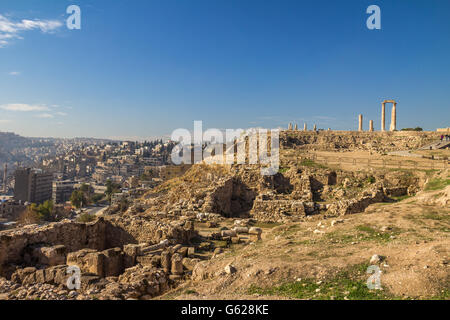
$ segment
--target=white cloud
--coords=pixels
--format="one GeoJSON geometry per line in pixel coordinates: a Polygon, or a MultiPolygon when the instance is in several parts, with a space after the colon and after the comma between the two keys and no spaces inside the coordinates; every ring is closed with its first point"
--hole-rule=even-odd
{"type": "Polygon", "coordinates": [[[13,72],[9,72],[9,75],[13,76],[17,76],[21,74],[20,72],[16,71],[11,71],[13,72]]]}
{"type": "Polygon", "coordinates": [[[44,113],[36,115],[37,118],[47,119],[54,118],[54,115],[47,113],[44,113]]]}
{"type": "Polygon", "coordinates": [[[47,106],[41,105],[18,104],[7,104],[5,105],[0,105],[0,109],[9,111],[22,112],[41,111],[49,111],[49,109],[47,106]]]}
{"type": "Polygon", "coordinates": [[[64,112],[56,112],[55,114],[59,116],[67,116],[68,114],[64,112]]]}
{"type": "Polygon", "coordinates": [[[58,20],[37,20],[39,19],[32,20],[24,19],[19,22],[15,22],[4,16],[0,14],[0,48],[6,46],[11,40],[24,38],[20,35],[24,32],[34,30],[39,30],[44,33],[51,33],[63,26],[62,22],[58,20]]]}
{"type": "Polygon", "coordinates": [[[8,119],[0,119],[0,123],[11,123],[12,121],[8,119]]]}

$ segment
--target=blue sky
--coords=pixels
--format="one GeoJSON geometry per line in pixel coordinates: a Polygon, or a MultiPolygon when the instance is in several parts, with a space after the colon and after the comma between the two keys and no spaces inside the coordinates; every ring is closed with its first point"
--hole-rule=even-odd
{"type": "Polygon", "coordinates": [[[417,0],[376,1],[354,0],[336,1],[264,0],[94,0],[50,0],[42,1],[20,0],[1,0],[0,5],[0,131],[12,131],[25,136],[73,137],[78,136],[143,138],[169,134],[176,128],[192,129],[194,120],[203,120],[204,128],[286,127],[289,122],[306,123],[311,127],[356,130],[358,113],[363,113],[366,129],[370,118],[374,120],[376,131],[380,128],[381,100],[394,99],[398,101],[398,128],[420,126],[429,130],[450,125],[450,2],[417,0]],[[72,4],[80,5],[82,13],[82,30],[66,29],[66,8],[72,4]],[[366,8],[373,3],[381,7],[381,30],[368,30],[366,8]],[[6,32],[7,26],[16,28],[6,32]]]}

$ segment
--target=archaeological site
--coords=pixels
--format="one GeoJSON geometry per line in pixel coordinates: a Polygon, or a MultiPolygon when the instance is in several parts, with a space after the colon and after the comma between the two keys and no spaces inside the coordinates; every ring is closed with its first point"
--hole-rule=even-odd
{"type": "Polygon", "coordinates": [[[302,131],[295,125],[280,133],[280,168],[275,175],[261,176],[258,163],[227,165],[198,163],[139,195],[122,211],[112,204],[92,221],[84,222],[68,219],[39,225],[26,223],[0,232],[0,296],[4,299],[94,300],[127,299],[261,299],[268,298],[345,299],[360,298],[361,289],[368,298],[423,298],[448,297],[450,185],[448,145],[440,145],[438,132],[395,131],[395,101],[394,106],[390,133],[383,130],[374,133],[372,120],[369,131],[363,131],[361,115],[358,131],[307,130],[307,123],[302,131]],[[365,289],[368,276],[364,271],[370,265],[376,265],[383,271],[382,290],[365,289]],[[79,274],[72,273],[74,265],[79,274]]]}

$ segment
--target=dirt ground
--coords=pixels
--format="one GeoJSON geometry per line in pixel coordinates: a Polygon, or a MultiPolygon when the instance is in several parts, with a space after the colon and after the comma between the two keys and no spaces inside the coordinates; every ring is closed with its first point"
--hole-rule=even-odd
{"type": "MultiPolygon", "coordinates": [[[[256,243],[232,245],[194,270],[192,279],[159,299],[367,299],[450,299],[449,237],[450,227],[450,208],[448,199],[441,200],[450,194],[450,186],[446,188],[447,195],[441,190],[422,193],[395,203],[380,203],[369,206],[364,213],[325,219],[319,215],[309,217],[306,222],[279,224],[259,224],[263,229],[263,240],[256,243]],[[380,282],[383,290],[369,290],[365,284],[370,276],[366,271],[373,254],[381,256],[382,262],[375,263],[381,269],[380,282]],[[229,264],[236,268],[236,272],[231,274],[224,273],[224,267],[229,264]]],[[[234,221],[230,219],[225,224],[230,224],[234,221]]]]}

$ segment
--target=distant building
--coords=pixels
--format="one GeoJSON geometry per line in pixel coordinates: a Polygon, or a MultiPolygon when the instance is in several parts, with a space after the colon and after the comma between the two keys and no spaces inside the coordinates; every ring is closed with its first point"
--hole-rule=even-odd
{"type": "Polygon", "coordinates": [[[124,200],[128,199],[130,197],[130,193],[127,191],[123,191],[119,193],[115,193],[111,195],[111,204],[117,204],[124,200]]]}
{"type": "Polygon", "coordinates": [[[448,128],[439,128],[438,127],[437,132],[442,133],[450,133],[450,127],[446,127],[448,128]]]}
{"type": "Polygon", "coordinates": [[[75,182],[73,181],[68,180],[66,181],[54,181],[52,187],[52,199],[55,204],[66,203],[64,202],[70,201],[70,198],[74,190],[74,188],[75,182]]]}
{"type": "Polygon", "coordinates": [[[110,178],[110,180],[114,183],[121,185],[124,181],[125,180],[124,177],[123,177],[119,175],[112,175],[110,178]]]}
{"type": "Polygon", "coordinates": [[[45,173],[39,169],[26,168],[22,168],[15,171],[15,178],[14,197],[16,200],[20,200],[24,202],[37,203],[42,203],[47,200],[52,200],[52,187],[53,175],[50,173],[45,173]]]}
{"type": "Polygon", "coordinates": [[[4,199],[0,198],[0,219],[5,219],[9,221],[14,221],[18,219],[21,213],[23,213],[26,209],[26,205],[20,201],[17,201],[8,197],[4,197],[4,199]]]}
{"type": "Polygon", "coordinates": [[[139,187],[139,178],[136,176],[131,176],[127,181],[128,184],[130,188],[135,188],[139,187]]]}

